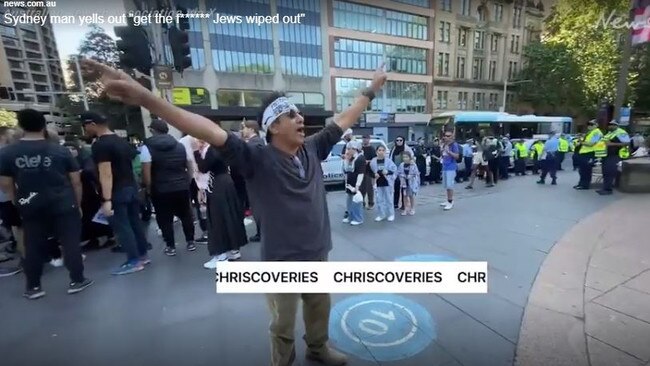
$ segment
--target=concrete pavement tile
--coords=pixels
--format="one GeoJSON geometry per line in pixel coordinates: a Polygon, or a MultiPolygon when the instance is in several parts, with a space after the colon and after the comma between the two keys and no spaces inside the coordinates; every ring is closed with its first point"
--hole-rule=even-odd
{"type": "Polygon", "coordinates": [[[520,366],[588,366],[588,362],[584,331],[584,325],[583,321],[575,317],[543,308],[530,303],[526,308],[518,345],[515,365],[520,366]]]}
{"type": "Polygon", "coordinates": [[[650,324],[650,294],[648,294],[621,286],[619,286],[611,291],[595,299],[593,302],[604,306],[630,316],[644,321],[650,324]]]}
{"type": "Polygon", "coordinates": [[[644,362],[617,349],[592,337],[587,337],[591,366],[643,366],[644,362]]]}
{"type": "Polygon", "coordinates": [[[632,279],[623,285],[626,287],[634,289],[645,293],[650,294],[650,271],[648,271],[632,279]]]}
{"type": "Polygon", "coordinates": [[[592,303],[585,304],[586,326],[586,333],[596,338],[628,353],[640,359],[646,360],[650,360],[650,347],[648,347],[648,341],[650,338],[650,324],[638,320],[596,304],[592,303]]]}
{"type": "Polygon", "coordinates": [[[448,295],[441,295],[441,297],[471,316],[513,343],[517,342],[520,328],[520,324],[523,314],[523,308],[515,305],[501,298],[491,294],[468,294],[464,295],[460,294],[452,294],[448,295]]]}
{"type": "Polygon", "coordinates": [[[411,357],[405,358],[400,360],[388,362],[379,362],[378,364],[382,366],[419,366],[423,365],[432,366],[446,366],[453,365],[458,362],[447,352],[444,349],[434,342],[421,352],[411,357]]]}
{"type": "Polygon", "coordinates": [[[497,269],[489,268],[488,277],[488,290],[490,294],[496,295],[511,302],[516,305],[524,308],[528,302],[528,300],[531,284],[526,281],[522,281],[515,277],[510,276],[497,269]]]}
{"type": "Polygon", "coordinates": [[[627,253],[623,252],[617,247],[608,247],[602,250],[595,251],[592,256],[590,262],[591,266],[603,269],[611,272],[633,277],[646,270],[650,267],[650,262],[639,258],[636,251],[627,253]]]}
{"type": "Polygon", "coordinates": [[[629,279],[629,276],[623,275],[618,273],[614,273],[599,267],[589,266],[587,270],[587,275],[585,285],[597,290],[605,292],[623,283],[629,279]]]}
{"type": "Polygon", "coordinates": [[[584,299],[585,303],[591,301],[595,298],[603,294],[603,292],[592,288],[590,287],[585,286],[584,299]]]}

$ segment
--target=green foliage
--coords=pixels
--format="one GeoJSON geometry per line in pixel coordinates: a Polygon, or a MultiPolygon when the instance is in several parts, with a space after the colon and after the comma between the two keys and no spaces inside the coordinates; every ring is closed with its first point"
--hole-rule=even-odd
{"type": "Polygon", "coordinates": [[[15,127],[17,123],[16,114],[15,112],[4,110],[6,109],[0,109],[0,127],[15,127]]]}

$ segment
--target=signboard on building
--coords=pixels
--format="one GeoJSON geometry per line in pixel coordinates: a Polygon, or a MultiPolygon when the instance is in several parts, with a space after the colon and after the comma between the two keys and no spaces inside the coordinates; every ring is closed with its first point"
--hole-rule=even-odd
{"type": "Polygon", "coordinates": [[[176,105],[183,106],[195,106],[199,105],[210,106],[210,102],[209,95],[206,89],[202,88],[176,87],[172,89],[172,103],[176,105]]]}
{"type": "Polygon", "coordinates": [[[395,123],[395,113],[381,113],[380,118],[380,123],[395,123]]]}

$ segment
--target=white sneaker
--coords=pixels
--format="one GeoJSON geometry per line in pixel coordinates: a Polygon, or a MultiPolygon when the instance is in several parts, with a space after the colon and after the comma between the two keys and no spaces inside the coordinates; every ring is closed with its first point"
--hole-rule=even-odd
{"type": "Polygon", "coordinates": [[[415,214],[415,210],[411,210],[409,213],[410,216],[414,216],[415,214]]]}
{"type": "Polygon", "coordinates": [[[241,258],[241,254],[239,250],[231,250],[231,251],[227,253],[227,260],[237,260],[241,258]]]}
{"type": "Polygon", "coordinates": [[[401,216],[406,216],[407,214],[407,212],[405,211],[401,211],[401,216]]]}
{"type": "Polygon", "coordinates": [[[341,221],[344,223],[350,223],[350,219],[349,218],[345,218],[341,221]]]}
{"type": "Polygon", "coordinates": [[[363,223],[355,221],[351,221],[350,224],[350,225],[355,226],[361,225],[363,223]]]}
{"type": "Polygon", "coordinates": [[[203,267],[207,269],[216,269],[218,260],[217,261],[217,257],[213,257],[212,259],[204,264],[203,267]]]}
{"type": "Polygon", "coordinates": [[[65,264],[64,263],[62,258],[58,258],[56,259],[52,259],[50,262],[50,264],[54,267],[61,267],[65,264]]]}
{"type": "Polygon", "coordinates": [[[447,202],[446,206],[445,204],[444,210],[451,210],[453,207],[453,202],[447,202]]]}
{"type": "Polygon", "coordinates": [[[388,217],[387,221],[392,222],[394,221],[395,217],[396,216],[392,215],[388,217]]]}
{"type": "Polygon", "coordinates": [[[377,222],[380,222],[384,220],[384,218],[379,216],[375,218],[376,223],[377,222]]]}
{"type": "Polygon", "coordinates": [[[440,203],[440,207],[446,207],[448,203],[448,201],[444,201],[440,203]]]}

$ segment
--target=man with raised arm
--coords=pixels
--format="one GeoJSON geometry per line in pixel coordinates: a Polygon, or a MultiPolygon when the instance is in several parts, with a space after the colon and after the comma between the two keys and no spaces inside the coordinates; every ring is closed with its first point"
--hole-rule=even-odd
{"type": "MultiPolygon", "coordinates": [[[[332,246],[330,224],[321,164],[346,130],[354,125],[386,81],[386,74],[380,66],[368,88],[364,89],[353,104],[320,132],[305,139],[304,120],[296,106],[280,93],[274,93],[262,106],[258,121],[266,135],[267,145],[253,145],[222,129],[206,118],[179,108],[156,96],[124,73],[93,61],[85,61],[86,66],[102,74],[102,80],[109,96],[127,103],[142,106],[180,130],[219,148],[229,164],[236,165],[245,178],[261,223],[262,261],[326,261],[332,246]]],[[[306,334],[304,338],[308,347],[307,358],[329,365],[343,365],[348,362],[346,357],[328,346],[328,329],[331,300],[329,294],[268,294],[267,298],[272,317],[270,328],[272,349],[272,366],[290,366],[295,358],[295,319],[300,298],[302,299],[306,334]]]]}

